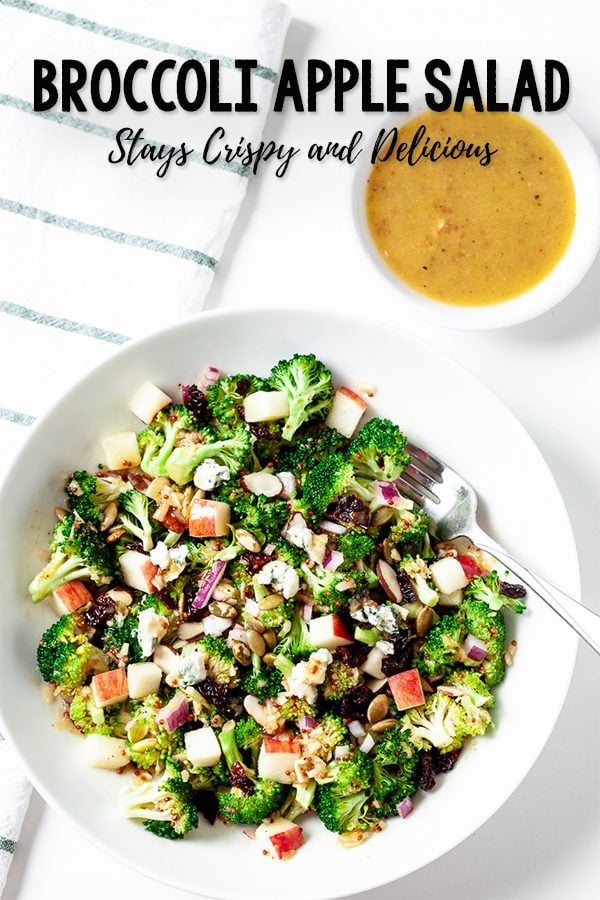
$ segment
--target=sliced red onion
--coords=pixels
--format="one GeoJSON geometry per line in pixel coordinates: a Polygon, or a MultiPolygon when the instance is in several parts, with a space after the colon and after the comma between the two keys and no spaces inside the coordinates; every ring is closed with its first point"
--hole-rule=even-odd
{"type": "Polygon", "coordinates": [[[218,583],[223,576],[227,563],[223,560],[216,560],[213,564],[210,570],[202,579],[195,597],[194,598],[191,605],[194,609],[202,609],[206,607],[210,601],[213,592],[218,583]]]}
{"type": "Polygon", "coordinates": [[[190,711],[188,702],[186,697],[180,693],[176,693],[169,703],[157,712],[156,721],[158,725],[170,733],[188,722],[190,718],[190,711]]]}
{"type": "Polygon", "coordinates": [[[323,559],[323,568],[328,571],[333,572],[337,570],[344,562],[344,556],[340,551],[334,550],[328,552],[323,559]]]}
{"type": "Polygon", "coordinates": [[[362,724],[359,720],[353,720],[348,724],[348,728],[350,732],[354,737],[359,738],[364,736],[366,732],[362,724]]]}
{"type": "Polygon", "coordinates": [[[317,524],[317,530],[318,530],[337,535],[342,535],[347,533],[348,528],[336,522],[329,520],[323,520],[317,524]]]}
{"type": "Polygon", "coordinates": [[[413,506],[413,502],[403,497],[394,483],[382,481],[376,481],[372,483],[374,498],[378,505],[385,505],[401,509],[411,509],[413,506]]]}
{"type": "Polygon", "coordinates": [[[400,801],[397,806],[398,815],[403,819],[407,817],[414,809],[413,804],[409,796],[400,801]]]}
{"type": "Polygon", "coordinates": [[[220,374],[219,369],[213,366],[207,366],[202,372],[199,377],[197,383],[198,388],[202,391],[206,391],[206,388],[218,381],[220,374]]]}
{"type": "Polygon", "coordinates": [[[277,472],[276,474],[283,486],[283,490],[279,497],[285,500],[290,500],[297,489],[297,481],[295,476],[290,472],[277,472]]]}
{"type": "Polygon", "coordinates": [[[202,620],[205,634],[211,636],[220,636],[233,625],[233,619],[213,615],[209,615],[202,620]]]}
{"type": "Polygon", "coordinates": [[[302,716],[298,721],[298,726],[301,731],[309,731],[315,728],[316,724],[316,720],[310,716],[302,716]]]}
{"type": "Polygon", "coordinates": [[[302,618],[304,622],[310,622],[312,618],[313,612],[313,603],[305,603],[302,610],[302,618]]]}
{"type": "Polygon", "coordinates": [[[487,647],[486,643],[476,637],[472,634],[468,634],[463,644],[463,649],[468,658],[477,662],[481,662],[487,656],[487,647]]]}
{"type": "Polygon", "coordinates": [[[359,746],[359,750],[364,753],[367,754],[371,752],[375,745],[375,741],[372,735],[369,732],[359,746]]]}
{"type": "Polygon", "coordinates": [[[334,753],[334,759],[341,759],[345,757],[350,751],[349,745],[340,745],[335,748],[334,753]]]}

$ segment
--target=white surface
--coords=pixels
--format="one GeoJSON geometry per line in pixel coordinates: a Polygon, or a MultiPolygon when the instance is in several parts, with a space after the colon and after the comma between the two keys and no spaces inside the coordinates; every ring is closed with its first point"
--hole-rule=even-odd
{"type": "MultiPolygon", "coordinates": [[[[404,315],[393,292],[383,288],[358,244],[350,220],[352,170],[334,161],[312,167],[310,181],[299,166],[280,183],[267,169],[251,188],[209,300],[211,306],[232,307],[270,301],[275,305],[300,302],[315,308],[370,311],[424,337],[466,364],[494,390],[520,418],[540,446],[559,483],[571,515],[580,554],[584,602],[599,611],[596,570],[600,535],[600,484],[597,449],[600,444],[597,391],[600,372],[599,261],[569,300],[536,321],[498,333],[470,334],[428,328],[404,315]]],[[[445,857],[394,885],[363,895],[364,900],[473,900],[482,896],[489,900],[592,900],[600,882],[600,776],[596,753],[600,737],[600,706],[597,701],[598,658],[583,645],[570,692],[555,732],[530,775],[501,811],[475,835],[445,857]]],[[[415,62],[437,55],[456,61],[468,56],[500,58],[509,78],[522,56],[563,59],[571,72],[572,98],[568,109],[599,147],[600,123],[596,113],[600,79],[595,63],[595,11],[590,0],[528,4],[509,0],[493,10],[465,0],[452,4],[435,0],[427,6],[353,0],[296,0],[287,56],[409,57],[415,62]]],[[[4,896],[20,900],[60,896],[66,900],[80,900],[83,883],[87,900],[143,894],[149,900],[183,900],[187,895],[150,882],[100,854],[57,814],[33,799],[4,896]]],[[[272,116],[269,129],[283,140],[295,143],[351,135],[356,118],[306,115],[272,116]]],[[[283,880],[285,870],[275,870],[273,876],[283,880]]]]}
{"type": "MultiPolygon", "coordinates": [[[[64,811],[101,849],[164,883],[233,900],[246,897],[246,889],[229,865],[233,857],[250,882],[260,884],[262,900],[280,900],[279,882],[269,882],[264,858],[240,830],[202,823],[195,834],[182,843],[156,842],[117,813],[123,780],[81,765],[82,745],[66,729],[48,728],[48,707],[35,676],[34,658],[39,635],[54,617],[46,604],[24,604],[21,590],[39,568],[35,557],[46,548],[52,508],[61,502],[60,483],[78,464],[89,470],[97,459],[99,434],[133,424],[124,402],[147,374],[173,395],[179,381],[187,383],[210,362],[225,371],[268,371],[279,358],[310,350],[330,365],[336,384],[353,384],[368,377],[378,388],[368,410],[400,422],[417,445],[434,447],[439,456],[467,475],[485,504],[484,519],[521,557],[556,583],[571,584],[578,595],[576,552],[566,512],[549,471],[526,432],[493,395],[462,368],[427,345],[385,325],[314,312],[258,311],[208,312],[127,347],[76,386],[38,424],[0,489],[0,506],[11,511],[10,525],[0,527],[0,570],[4,572],[3,628],[0,632],[0,729],[15,740],[34,785],[54,807],[64,811]],[[454,409],[437,385],[458,397],[465,397],[486,416],[485,428],[471,416],[456,429],[454,409]],[[398,392],[396,382],[405,365],[407,372],[419,372],[419,391],[398,392]],[[550,555],[539,523],[552,522],[563,553],[550,555]],[[516,518],[513,496],[528,493],[528,500],[516,518]],[[380,353],[387,340],[393,343],[397,356],[380,353]]],[[[577,636],[564,633],[562,622],[545,605],[532,602],[530,614],[507,618],[507,638],[517,638],[522,651],[496,699],[495,718],[499,728],[487,739],[470,744],[455,771],[433,794],[418,797],[418,815],[391,821],[380,835],[349,855],[313,816],[303,822],[306,847],[286,865],[288,900],[338,897],[406,875],[452,848],[493,815],[525,776],[541,751],[557,718],[569,684],[577,650],[577,636]],[[553,690],[540,693],[534,704],[525,702],[536,679],[553,685],[553,690]],[[306,870],[320,872],[314,891],[302,878],[306,870]],[[476,806],[464,801],[470,794],[478,798],[476,806]]]]}

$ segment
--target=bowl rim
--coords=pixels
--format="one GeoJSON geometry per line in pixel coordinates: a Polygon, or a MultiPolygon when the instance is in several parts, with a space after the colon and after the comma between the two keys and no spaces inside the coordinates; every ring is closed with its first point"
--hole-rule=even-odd
{"type": "MultiPolygon", "coordinates": [[[[175,322],[167,328],[145,334],[119,347],[107,358],[85,373],[36,420],[9,467],[0,479],[0,507],[6,486],[19,466],[22,453],[36,438],[38,433],[54,415],[58,408],[69,401],[71,395],[95,380],[118,359],[137,349],[185,328],[196,327],[208,320],[223,320],[259,316],[269,319],[276,315],[289,320],[291,326],[297,318],[329,320],[333,326],[339,321],[356,326],[366,325],[391,329],[407,341],[423,346],[472,379],[510,416],[525,441],[531,446],[537,457],[539,465],[545,469],[556,488],[556,499],[563,511],[568,529],[568,538],[573,561],[574,597],[581,603],[580,569],[574,534],[566,505],[548,463],[524,425],[487,385],[459,361],[429,342],[381,318],[372,318],[365,315],[345,315],[324,310],[315,311],[292,307],[278,310],[268,306],[259,306],[246,309],[208,310],[175,322]]],[[[543,740],[526,770],[521,772],[519,779],[504,790],[499,804],[472,829],[460,835],[440,853],[434,849],[414,869],[391,879],[385,875],[367,886],[361,883],[352,893],[374,889],[399,881],[441,858],[473,835],[501,809],[527,776],[546,746],[561,713],[571,683],[579,646],[576,633],[567,631],[566,648],[561,663],[565,676],[554,714],[546,720],[543,740]]],[[[164,880],[157,875],[146,871],[126,855],[126,851],[96,835],[91,828],[65,806],[56,790],[39,779],[34,769],[22,755],[12,728],[5,717],[0,702],[0,730],[10,741],[28,778],[45,802],[67,819],[91,844],[131,870],[166,886],[197,896],[197,892],[178,882],[164,880]]],[[[217,895],[225,900],[242,900],[248,896],[245,890],[226,890],[217,895]]],[[[343,893],[329,891],[312,896],[320,900],[338,900],[349,895],[345,888],[343,893]]]]}
{"type": "MultiPolygon", "coordinates": [[[[365,207],[366,187],[372,168],[368,148],[357,163],[352,190],[352,212],[359,241],[378,274],[394,291],[407,312],[433,325],[463,330],[485,330],[513,326],[530,320],[550,310],[569,296],[589,271],[600,249],[600,159],[586,133],[566,110],[536,113],[526,109],[516,113],[537,126],[556,146],[565,160],[574,185],[576,210],[573,232],[562,255],[554,266],[541,281],[517,297],[498,303],[482,306],[464,306],[439,301],[420,293],[409,286],[386,265],[375,245],[368,227],[365,207]]],[[[369,134],[365,147],[370,148],[379,129],[404,125],[424,112],[430,111],[422,98],[409,112],[387,114],[369,134]]],[[[505,84],[504,79],[497,79],[501,86],[505,84]]]]}

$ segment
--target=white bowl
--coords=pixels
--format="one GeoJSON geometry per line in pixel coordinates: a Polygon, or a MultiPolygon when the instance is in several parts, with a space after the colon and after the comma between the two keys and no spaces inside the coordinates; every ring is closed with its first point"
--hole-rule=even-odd
{"type": "MultiPolygon", "coordinates": [[[[570,170],[575,190],[576,208],[574,230],[565,252],[553,269],[534,287],[514,298],[500,303],[477,307],[448,304],[428,297],[414,290],[390,269],[383,260],[372,239],[366,220],[365,198],[367,181],[371,172],[370,153],[366,151],[357,167],[354,185],[354,212],[356,224],[364,246],[380,274],[397,289],[400,300],[410,313],[428,322],[445,327],[469,330],[480,330],[504,327],[524,322],[546,312],[568,296],[584,277],[596,257],[600,244],[600,165],[596,152],[585,134],[566,112],[536,114],[524,111],[522,115],[543,130],[561,152],[570,170]]],[[[367,147],[372,147],[375,135],[382,127],[388,129],[395,125],[402,125],[425,111],[425,107],[416,108],[408,114],[399,114],[386,118],[378,127],[367,147]]]]}
{"type": "Polygon", "coordinates": [[[468,372],[429,346],[383,324],[306,313],[263,311],[204,314],[125,347],[74,387],[36,426],[1,487],[0,566],[3,587],[2,626],[0,630],[0,728],[16,744],[31,780],[46,800],[70,818],[94,843],[124,863],[164,883],[212,897],[302,900],[345,896],[402,877],[443,854],[472,833],[496,811],[520,783],[544,746],[561,708],[570,681],[577,645],[575,635],[542,603],[532,599],[529,613],[508,619],[510,637],[518,637],[517,659],[497,693],[496,730],[467,748],[453,772],[441,778],[434,792],[419,795],[410,818],[391,820],[385,830],[350,852],[312,816],[305,821],[306,845],[284,868],[262,857],[240,828],[201,824],[198,832],[181,842],[163,841],[148,834],[140,825],[121,818],[115,802],[124,779],[81,765],[81,739],[51,724],[57,720],[43,698],[34,662],[37,641],[52,617],[47,604],[32,605],[25,586],[41,564],[37,553],[45,548],[64,479],[76,466],[94,467],[100,458],[99,437],[115,430],[140,426],[127,409],[127,400],[146,378],[175,393],[178,383],[191,380],[209,362],[224,370],[266,373],[274,362],[295,352],[312,351],[332,367],[337,383],[351,386],[367,379],[378,387],[370,409],[399,421],[414,441],[430,448],[466,475],[478,491],[494,535],[546,577],[578,594],[578,573],[575,547],[565,508],[549,470],[528,435],[501,403],[468,372]],[[459,415],[463,399],[479,414],[459,415]],[[552,521],[552,546],[543,524],[552,521]]]}

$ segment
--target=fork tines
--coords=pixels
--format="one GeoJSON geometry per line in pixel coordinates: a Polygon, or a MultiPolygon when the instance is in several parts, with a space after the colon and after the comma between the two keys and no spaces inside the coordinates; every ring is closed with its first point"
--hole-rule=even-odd
{"type": "Polygon", "coordinates": [[[405,469],[397,483],[401,490],[411,499],[422,506],[426,501],[440,503],[439,499],[435,492],[436,485],[441,484],[444,468],[441,462],[422,449],[411,443],[407,443],[407,449],[411,456],[411,462],[405,469]]]}

